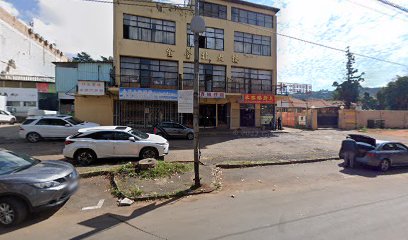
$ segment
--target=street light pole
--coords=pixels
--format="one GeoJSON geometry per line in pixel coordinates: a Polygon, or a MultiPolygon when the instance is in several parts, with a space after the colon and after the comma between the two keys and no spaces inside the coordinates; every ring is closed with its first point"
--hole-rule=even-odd
{"type": "MultiPolygon", "coordinates": [[[[193,26],[194,18],[192,24],[192,30],[194,33],[194,79],[193,86],[194,90],[193,97],[193,117],[194,139],[194,176],[195,187],[200,187],[201,185],[200,181],[199,168],[200,159],[199,146],[199,33],[200,31],[193,26]]],[[[199,19],[199,0],[195,0],[195,4],[194,17],[195,19],[199,19]]]]}

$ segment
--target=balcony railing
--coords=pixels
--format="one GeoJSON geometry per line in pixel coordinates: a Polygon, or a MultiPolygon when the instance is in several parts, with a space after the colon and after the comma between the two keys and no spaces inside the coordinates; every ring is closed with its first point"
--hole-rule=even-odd
{"type": "Polygon", "coordinates": [[[21,75],[14,75],[4,74],[0,74],[0,80],[14,81],[18,81],[35,82],[44,82],[53,83],[55,82],[55,78],[53,77],[43,76],[39,76],[21,75]]]}

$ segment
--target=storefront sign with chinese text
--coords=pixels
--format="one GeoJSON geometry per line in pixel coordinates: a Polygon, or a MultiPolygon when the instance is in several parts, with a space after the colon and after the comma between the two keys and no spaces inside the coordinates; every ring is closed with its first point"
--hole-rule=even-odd
{"type": "Polygon", "coordinates": [[[85,81],[81,80],[79,81],[78,82],[78,94],[83,95],[104,95],[105,93],[105,82],[101,81],[85,81]]]}
{"type": "Polygon", "coordinates": [[[266,94],[244,94],[241,102],[243,103],[260,104],[274,104],[275,102],[275,97],[274,95],[266,94]]]}
{"type": "Polygon", "coordinates": [[[119,91],[119,99],[122,100],[134,100],[167,101],[177,101],[178,99],[178,91],[176,90],[151,89],[147,88],[120,88],[119,91]]]}
{"type": "Polygon", "coordinates": [[[223,92],[205,92],[201,91],[200,94],[200,98],[225,98],[225,93],[223,92]]]}

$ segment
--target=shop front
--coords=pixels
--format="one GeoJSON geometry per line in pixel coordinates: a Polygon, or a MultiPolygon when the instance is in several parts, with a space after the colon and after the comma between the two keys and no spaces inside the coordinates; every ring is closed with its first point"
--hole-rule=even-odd
{"type": "Polygon", "coordinates": [[[116,125],[122,125],[145,129],[151,128],[156,124],[165,121],[169,121],[180,122],[182,115],[178,113],[177,104],[177,90],[171,90],[136,88],[120,88],[119,93],[119,100],[115,102],[114,121],[116,125]]]}
{"type": "Polygon", "coordinates": [[[240,127],[266,127],[272,124],[274,113],[275,96],[270,94],[243,94],[242,98],[240,102],[240,119],[239,117],[240,123],[240,127]]]}

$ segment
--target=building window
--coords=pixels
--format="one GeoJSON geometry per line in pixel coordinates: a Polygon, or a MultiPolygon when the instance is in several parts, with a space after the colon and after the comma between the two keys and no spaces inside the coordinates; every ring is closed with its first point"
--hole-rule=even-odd
{"type": "Polygon", "coordinates": [[[150,18],[124,14],[123,19],[123,39],[130,39],[151,42],[175,45],[176,22],[170,21],[150,18]]]}
{"type": "Polygon", "coordinates": [[[168,61],[148,59],[141,58],[127,57],[120,57],[121,79],[121,87],[133,87],[150,88],[159,87],[172,89],[177,88],[178,84],[178,62],[174,61],[168,61]]]}
{"type": "Polygon", "coordinates": [[[7,106],[14,107],[20,107],[20,101],[7,101],[6,104],[7,106]]]}
{"type": "MultiPolygon", "coordinates": [[[[225,92],[226,82],[226,66],[206,64],[200,64],[199,78],[200,80],[200,91],[211,92],[225,92]]],[[[183,86],[184,89],[193,89],[194,69],[194,63],[184,63],[183,86]]]]}
{"type": "Polygon", "coordinates": [[[227,8],[226,6],[212,3],[200,1],[199,4],[199,14],[202,16],[217,18],[223,19],[227,19],[227,8]]]}
{"type": "Polygon", "coordinates": [[[273,28],[273,16],[255,12],[250,11],[237,8],[232,8],[232,21],[237,22],[260,26],[268,28],[273,28]]]}
{"type": "MultiPolygon", "coordinates": [[[[206,37],[205,48],[207,49],[224,50],[224,30],[222,29],[206,27],[206,31],[201,35],[206,37]]],[[[189,47],[194,47],[194,35],[191,30],[189,23],[187,26],[187,43],[189,47]]]]}
{"type": "Polygon", "coordinates": [[[23,104],[24,107],[36,107],[37,104],[36,101],[24,101],[23,104]]]}
{"type": "Polygon", "coordinates": [[[235,52],[239,53],[243,53],[256,55],[267,56],[271,56],[271,37],[240,32],[235,32],[234,35],[234,48],[235,52]]]}
{"type": "Polygon", "coordinates": [[[243,68],[239,68],[233,67],[231,71],[232,80],[229,91],[236,93],[244,93],[242,94],[249,93],[247,94],[256,93],[263,93],[272,94],[272,71],[262,70],[243,68]]]}

